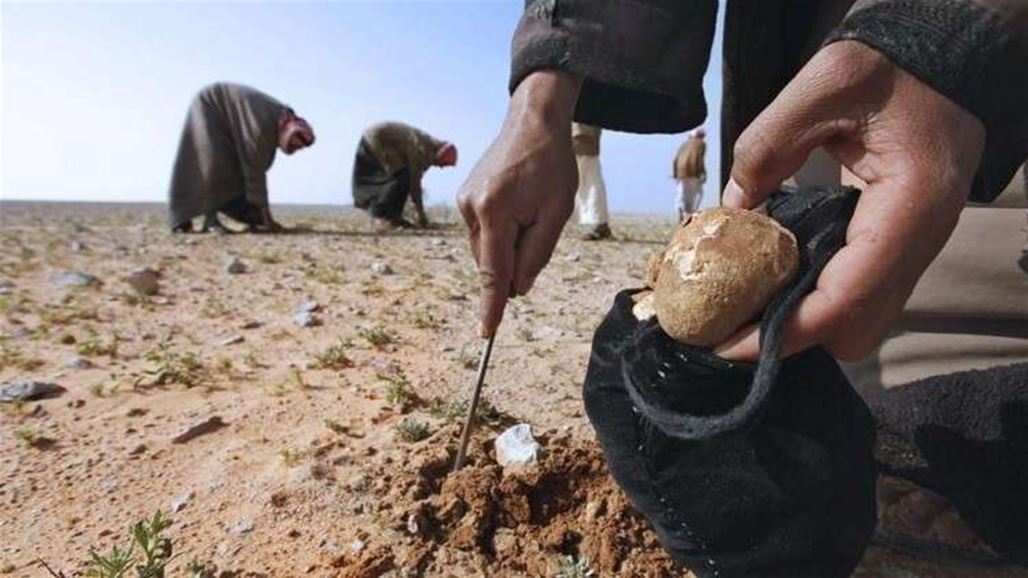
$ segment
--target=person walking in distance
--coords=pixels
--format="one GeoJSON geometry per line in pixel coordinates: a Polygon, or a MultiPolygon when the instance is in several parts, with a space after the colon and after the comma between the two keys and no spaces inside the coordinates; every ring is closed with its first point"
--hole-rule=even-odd
{"type": "Polygon", "coordinates": [[[703,187],[706,181],[706,173],[704,160],[706,148],[705,137],[705,132],[703,128],[697,128],[692,133],[689,139],[679,148],[673,163],[673,177],[677,182],[677,195],[676,206],[679,222],[683,221],[690,215],[699,210],[703,194],[703,187]]]}

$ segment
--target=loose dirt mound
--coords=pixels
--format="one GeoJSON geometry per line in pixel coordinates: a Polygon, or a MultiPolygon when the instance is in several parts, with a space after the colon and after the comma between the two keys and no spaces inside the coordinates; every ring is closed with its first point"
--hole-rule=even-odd
{"type": "Polygon", "coordinates": [[[453,475],[449,474],[454,448],[426,445],[412,453],[402,472],[388,481],[379,499],[392,506],[391,528],[404,537],[397,541],[349,554],[335,561],[345,578],[370,578],[392,569],[413,575],[447,575],[447,569],[473,567],[488,576],[555,576],[562,555],[586,561],[596,576],[655,578],[690,576],[676,567],[660,546],[644,519],[637,515],[607,472],[601,453],[594,443],[565,437],[543,440],[546,451],[537,466],[517,471],[503,471],[480,441],[477,460],[453,475]]]}

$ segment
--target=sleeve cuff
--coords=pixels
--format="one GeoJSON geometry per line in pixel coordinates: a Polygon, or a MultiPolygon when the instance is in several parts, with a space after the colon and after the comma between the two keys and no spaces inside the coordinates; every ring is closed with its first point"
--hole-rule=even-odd
{"type": "Polygon", "coordinates": [[[1028,50],[1023,40],[1015,36],[998,14],[967,0],[885,0],[853,13],[825,40],[826,44],[842,40],[859,41],[885,54],[898,65],[982,120],[987,130],[987,143],[970,198],[976,201],[990,201],[1000,193],[1028,154],[1028,62],[1028,50]]]}

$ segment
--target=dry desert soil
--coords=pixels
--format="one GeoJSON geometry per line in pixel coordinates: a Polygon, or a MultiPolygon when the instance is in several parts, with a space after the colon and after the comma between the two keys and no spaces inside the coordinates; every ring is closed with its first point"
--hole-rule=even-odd
{"type": "MultiPolygon", "coordinates": [[[[169,235],[162,206],[5,202],[0,209],[0,382],[24,379],[55,383],[63,389],[45,399],[0,405],[0,576],[46,577],[39,560],[67,576],[86,575],[91,550],[105,552],[128,539],[128,527],[160,510],[168,515],[174,552],[167,576],[185,576],[188,562],[200,560],[217,576],[426,577],[584,576],[650,578],[692,575],[674,566],[608,475],[583,410],[580,391],[593,331],[619,288],[641,285],[648,255],[661,247],[673,228],[669,219],[618,216],[614,242],[583,243],[570,228],[530,296],[512,301],[493,352],[482,415],[464,471],[448,476],[481,344],[476,336],[477,276],[455,212],[437,209],[432,230],[376,236],[364,216],[340,207],[284,207],[278,215],[294,231],[280,235],[169,235]],[[527,421],[544,449],[539,465],[507,473],[496,464],[491,440],[507,426],[527,421]],[[126,281],[134,270],[148,267],[157,273],[157,293],[143,296],[126,281]],[[73,271],[96,276],[96,284],[71,287],[62,275],[73,271]],[[312,326],[301,326],[297,315],[311,317],[312,326]],[[232,259],[246,271],[229,273],[232,259]]],[[[1026,576],[1020,570],[933,562],[872,545],[855,577],[1026,576]]],[[[930,519],[914,530],[931,534],[930,519]]]]}

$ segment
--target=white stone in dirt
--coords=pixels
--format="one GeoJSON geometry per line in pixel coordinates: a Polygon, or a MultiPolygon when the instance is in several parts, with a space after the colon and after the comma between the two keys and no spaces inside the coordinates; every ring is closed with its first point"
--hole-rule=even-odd
{"type": "Polygon", "coordinates": [[[170,506],[172,513],[178,513],[185,509],[191,502],[194,496],[194,492],[187,492],[174,499],[170,506]]]}
{"type": "Polygon", "coordinates": [[[224,339],[220,343],[221,346],[229,346],[238,344],[244,342],[244,337],[240,335],[234,335],[224,339]]]}
{"type": "Polygon", "coordinates": [[[382,261],[377,261],[372,264],[372,268],[373,272],[379,275],[390,275],[394,274],[394,270],[388,262],[382,261]]]}
{"type": "Polygon", "coordinates": [[[57,384],[32,380],[17,380],[15,381],[10,381],[0,384],[0,402],[12,402],[23,401],[58,395],[65,390],[57,384]]]}
{"type": "Polygon", "coordinates": [[[7,280],[0,280],[0,295],[6,295],[12,292],[14,285],[13,283],[7,280]]]}
{"type": "Polygon", "coordinates": [[[365,549],[366,545],[364,541],[359,539],[355,539],[349,544],[349,548],[351,552],[355,553],[359,553],[365,549]]]}
{"type": "Polygon", "coordinates": [[[303,311],[310,312],[315,312],[320,310],[321,308],[320,304],[314,300],[308,300],[300,305],[297,311],[299,312],[303,311]]]}
{"type": "Polygon", "coordinates": [[[89,369],[93,367],[93,363],[89,359],[79,356],[73,356],[67,361],[66,365],[69,369],[73,369],[80,370],[89,369]]]}
{"type": "Polygon", "coordinates": [[[159,289],[158,278],[158,273],[152,269],[148,268],[137,268],[130,274],[126,280],[131,287],[137,292],[143,295],[151,296],[157,294],[159,289]]]}
{"type": "Polygon", "coordinates": [[[75,271],[71,272],[66,272],[58,274],[54,278],[55,283],[59,286],[66,287],[88,287],[101,284],[101,282],[96,276],[80,272],[75,271]]]}
{"type": "Polygon", "coordinates": [[[6,329],[3,334],[5,337],[13,339],[23,339],[28,337],[32,335],[32,331],[23,326],[19,325],[14,327],[6,329]]]}
{"type": "Polygon", "coordinates": [[[533,438],[529,424],[521,423],[509,428],[499,435],[494,442],[497,462],[504,468],[515,468],[532,466],[537,463],[540,446],[533,438]]]}
{"type": "Polygon", "coordinates": [[[244,534],[248,533],[252,531],[254,526],[253,521],[248,519],[244,519],[232,526],[233,527],[229,530],[233,533],[238,534],[244,534]]]}
{"type": "Polygon", "coordinates": [[[226,263],[226,271],[231,274],[241,274],[247,272],[247,266],[237,257],[231,257],[226,263]]]}
{"type": "Polygon", "coordinates": [[[301,327],[312,327],[320,325],[321,323],[320,319],[312,312],[308,311],[297,311],[294,316],[294,320],[297,325],[301,327]]]}
{"type": "Polygon", "coordinates": [[[566,256],[566,260],[569,262],[579,262],[581,259],[581,254],[579,253],[571,253],[566,256]]]}
{"type": "Polygon", "coordinates": [[[79,253],[85,251],[86,247],[84,243],[80,241],[76,240],[71,242],[70,248],[72,252],[79,253]]]}

